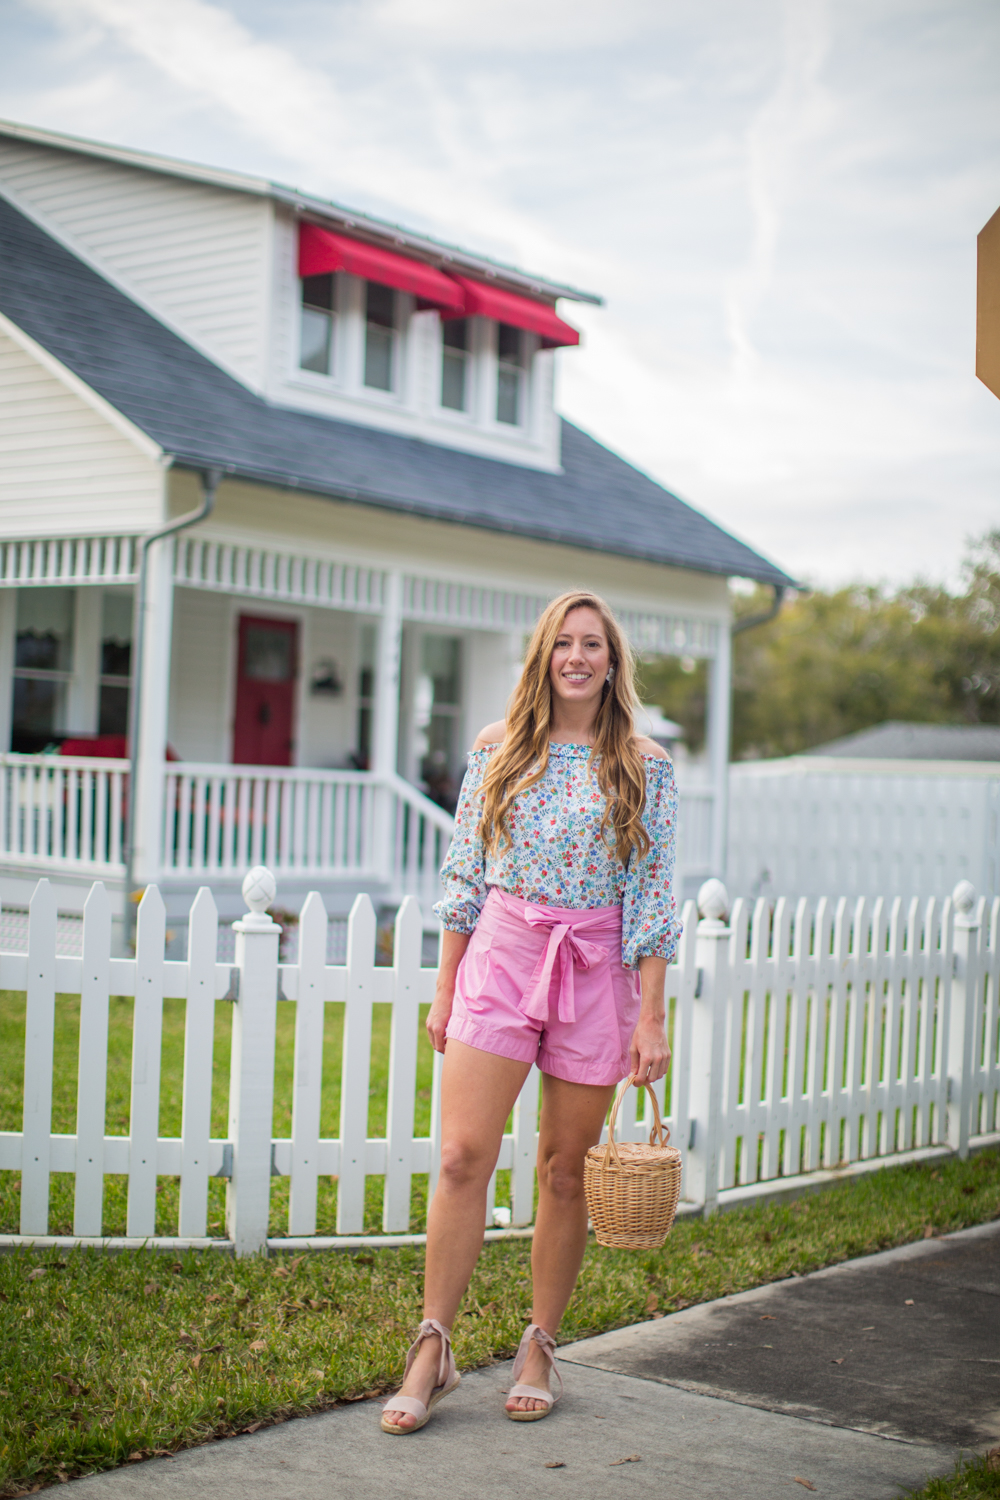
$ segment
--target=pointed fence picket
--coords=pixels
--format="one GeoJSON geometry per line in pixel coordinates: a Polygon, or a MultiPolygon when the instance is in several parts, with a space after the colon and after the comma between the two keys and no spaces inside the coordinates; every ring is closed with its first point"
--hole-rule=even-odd
{"type": "MultiPolygon", "coordinates": [[[[0,953],[0,988],[26,993],[24,1119],[20,1132],[0,1132],[0,1169],[21,1172],[20,1235],[0,1236],[0,1244],[46,1239],[51,1172],[76,1173],[72,1238],[101,1244],[104,1176],[128,1176],[127,1237],[118,1243],[233,1245],[239,1255],[281,1246],[354,1245],[365,1235],[368,1178],[382,1178],[381,1241],[399,1242],[421,1232],[413,1216],[414,1178],[425,1175],[433,1193],[441,1148],[441,1056],[434,1054],[428,1134],[415,1135],[421,1007],[432,999],[437,970],[421,966],[423,919],[415,897],[406,898],[396,917],[392,967],[376,963],[376,915],[367,896],[357,898],[349,920],[346,964],[326,964],[328,917],[319,894],[310,894],[301,912],[297,963],[279,964],[278,930],[264,912],[276,895],[274,878],[258,867],[243,884],[251,913],[237,924],[237,964],[217,963],[218,916],[211,892],[202,887],[191,910],[186,961],[164,960],[164,902],[149,886],[139,907],[135,959],[112,958],[111,902],[102,884],[95,885],[84,908],[82,957],[57,957],[55,892],[43,879],[31,900],[27,954],[0,953]],[[81,996],[76,1134],[52,1134],[53,1059],[57,993],[81,996]],[[134,996],[130,1135],[105,1135],[109,1005],[109,995],[134,996]],[[164,999],[186,1002],[181,1135],[159,1137],[164,999]],[[291,1137],[275,1139],[271,1127],[278,1005],[296,1004],[291,1137]],[[223,1140],[210,1136],[215,1026],[219,1000],[234,1005],[228,1132],[223,1140]],[[391,1006],[385,1136],[369,1134],[374,1007],[391,1006]],[[336,1031],[333,1006],[341,1011],[340,1129],[335,1139],[321,1135],[325,1046],[336,1031]],[[176,1234],[157,1234],[157,1178],[181,1179],[176,1234]],[[206,1239],[211,1177],[227,1179],[227,1240],[206,1239]],[[272,1177],[291,1179],[286,1234],[268,1239],[272,1177]],[[337,1178],[336,1235],[317,1234],[318,1185],[322,1177],[337,1178]]],[[[688,902],[678,952],[667,970],[666,997],[674,1067],[656,1089],[665,1121],[684,1154],[686,1209],[713,1208],[827,1171],[1000,1141],[1000,899],[988,911],[966,885],[944,902],[897,902],[735,904],[726,925],[724,889],[713,881],[712,906],[703,922],[688,902]]],[[[490,1187],[489,1221],[499,1172],[509,1172],[511,1232],[524,1232],[533,1220],[541,1077],[533,1067],[516,1102],[490,1187]]],[[[646,1095],[630,1091],[619,1117],[619,1138],[642,1139],[651,1127],[646,1095]]]]}
{"type": "Polygon", "coordinates": [[[104,1180],[104,1148],[108,1047],[112,916],[110,899],[103,884],[96,884],[88,895],[85,909],[81,971],[76,1168],[74,1202],[74,1234],[85,1236],[100,1235],[102,1228],[104,1180]]]}

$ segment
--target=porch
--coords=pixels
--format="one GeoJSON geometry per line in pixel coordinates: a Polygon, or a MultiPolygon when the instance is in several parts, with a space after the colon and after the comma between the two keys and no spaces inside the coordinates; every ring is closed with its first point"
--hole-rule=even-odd
{"type": "MultiPolygon", "coordinates": [[[[224,918],[240,914],[239,883],[248,865],[263,863],[279,874],[287,906],[296,909],[309,889],[321,889],[332,915],[344,915],[360,889],[388,908],[413,894],[427,914],[435,899],[467,747],[480,724],[500,717],[518,670],[523,642],[546,598],[573,581],[557,574],[532,578],[500,554],[492,580],[460,581],[462,558],[451,558],[452,577],[400,566],[398,556],[301,543],[296,551],[249,532],[248,521],[263,520],[260,492],[244,491],[207,525],[151,550],[135,777],[133,884],[161,888],[171,924],[183,923],[198,885],[211,883],[224,918]],[[236,499],[243,526],[232,525],[236,499]]],[[[0,544],[0,665],[10,672],[0,743],[14,747],[0,757],[0,902],[21,907],[40,874],[53,880],[60,910],[79,911],[94,878],[124,895],[130,760],[85,752],[94,737],[124,733],[132,684],[132,616],[139,538],[123,536],[10,541],[0,544]]],[[[705,579],[702,600],[688,575],[674,610],[657,610],[639,590],[609,587],[595,559],[595,584],[610,596],[639,652],[709,659],[708,735],[704,762],[682,783],[678,873],[682,897],[722,867],[729,686],[729,631],[724,579],[705,579]]],[[[295,535],[294,501],[284,500],[283,531],[295,535]]]]}

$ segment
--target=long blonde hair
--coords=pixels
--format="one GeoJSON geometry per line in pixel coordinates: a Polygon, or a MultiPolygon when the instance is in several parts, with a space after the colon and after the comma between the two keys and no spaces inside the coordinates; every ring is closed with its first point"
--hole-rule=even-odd
{"type": "Polygon", "coordinates": [[[610,607],[596,594],[573,590],[554,599],[541,614],[528,646],[523,671],[508,708],[505,739],[490,759],[482,783],[482,809],[479,832],[490,853],[511,847],[509,820],[515,798],[540,780],[548,766],[552,700],[549,670],[555,644],[570,610],[587,606],[600,616],[608,642],[612,670],[610,682],[605,682],[595,724],[595,739],[589,762],[607,802],[600,830],[606,845],[613,846],[608,834],[614,828],[613,848],[624,865],[635,848],[641,858],[649,851],[650,841],[642,822],[646,798],[645,768],[635,742],[633,712],[636,704],[633,651],[610,607]]]}

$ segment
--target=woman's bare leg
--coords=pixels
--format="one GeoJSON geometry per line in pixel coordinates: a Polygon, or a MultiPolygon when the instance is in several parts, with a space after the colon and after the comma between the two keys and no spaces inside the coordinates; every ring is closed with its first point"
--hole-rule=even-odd
{"type": "MultiPolygon", "coordinates": [[[[450,1039],[445,1049],[442,1080],[442,1153],[439,1179],[429,1211],[425,1269],[424,1315],[450,1328],[483,1244],[487,1185],[495,1167],[506,1123],[531,1065],[510,1060],[450,1039]]],[[[441,1340],[436,1335],[424,1341],[400,1392],[426,1403],[436,1382],[441,1340]]],[[[415,1425],[413,1415],[389,1409],[385,1418],[403,1428],[415,1425]]]]}
{"type": "MultiPolygon", "coordinates": [[[[614,1087],[573,1084],[544,1074],[538,1157],[539,1202],[532,1247],[533,1321],[554,1337],[575,1285],[587,1241],[587,1211],[583,1187],[584,1158],[588,1147],[598,1142],[614,1087]]],[[[524,1383],[549,1390],[549,1362],[538,1346],[532,1342],[520,1380],[524,1383]]],[[[545,1404],[533,1398],[521,1397],[507,1400],[507,1409],[534,1410],[545,1404]]]]}

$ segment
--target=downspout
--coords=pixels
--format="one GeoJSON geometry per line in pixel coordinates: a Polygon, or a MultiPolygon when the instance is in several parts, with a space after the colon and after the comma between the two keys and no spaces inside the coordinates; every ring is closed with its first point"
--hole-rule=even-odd
{"type": "Polygon", "coordinates": [[[140,709],[142,698],[145,624],[149,550],[153,544],[181,530],[201,522],[212,513],[223,471],[219,468],[209,468],[202,473],[203,500],[197,510],[185,514],[173,521],[150,532],[141,539],[133,650],[133,665],[129,709],[129,730],[128,747],[130,764],[125,843],[125,901],[124,934],[126,950],[132,942],[136,917],[136,907],[132,900],[134,855],[135,814],[140,722],[140,709]]]}
{"type": "Polygon", "coordinates": [[[774,585],[774,598],[772,604],[767,610],[744,618],[733,623],[730,634],[734,636],[744,631],[769,622],[777,616],[782,606],[788,587],[783,585],[774,585]]]}

